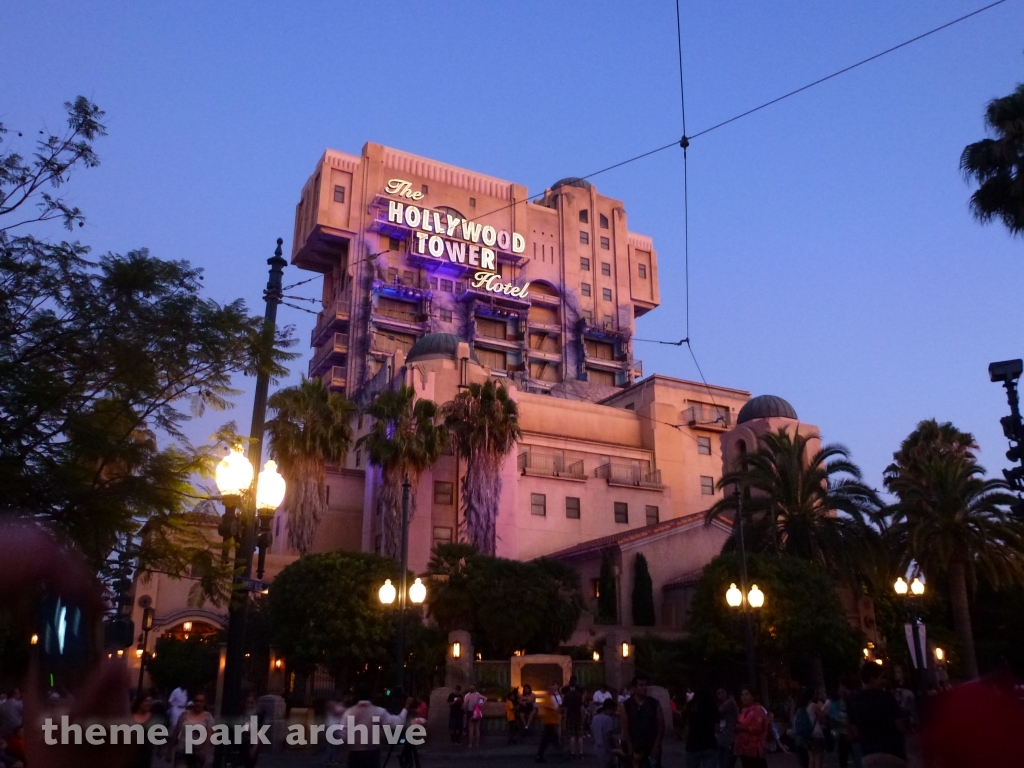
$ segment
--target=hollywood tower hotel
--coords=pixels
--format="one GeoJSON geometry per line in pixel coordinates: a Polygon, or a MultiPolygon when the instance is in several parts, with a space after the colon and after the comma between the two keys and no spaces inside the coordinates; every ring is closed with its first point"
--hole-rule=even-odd
{"type": "MultiPolygon", "coordinates": [[[[596,576],[601,552],[611,552],[620,564],[623,595],[631,591],[631,558],[640,547],[648,554],[656,590],[664,591],[659,621],[672,622],[673,593],[718,552],[729,531],[723,526],[704,527],[702,515],[720,493],[714,485],[736,452],[756,445],[758,431],[797,424],[796,412],[783,399],[654,375],[644,378],[632,341],[636,319],[660,305],[657,256],[650,237],[630,231],[624,203],[602,195],[589,181],[561,179],[532,203],[524,186],[368,142],[359,156],[327,150],[303,188],[296,210],[292,262],[300,268],[323,274],[323,307],[312,333],[309,373],[363,406],[379,390],[403,382],[439,404],[451,401],[465,384],[496,377],[506,383],[519,406],[523,438],[505,463],[497,529],[499,555],[521,559],[553,554],[577,565],[585,580],[596,576]]],[[[314,550],[380,550],[381,532],[374,499],[380,475],[354,447],[344,466],[329,471],[329,512],[319,526],[314,550]]],[[[419,478],[410,529],[409,568],[422,573],[435,543],[458,540],[463,462],[447,454],[419,478]]],[[[287,549],[285,513],[277,513],[273,553],[280,565],[295,555],[287,549]]],[[[369,418],[360,418],[356,434],[366,434],[369,418]]],[[[818,434],[815,427],[803,424],[800,432],[818,434]]]]}

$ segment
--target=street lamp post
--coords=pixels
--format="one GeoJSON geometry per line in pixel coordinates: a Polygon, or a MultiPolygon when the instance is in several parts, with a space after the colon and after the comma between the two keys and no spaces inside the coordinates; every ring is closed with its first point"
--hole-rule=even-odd
{"type": "Polygon", "coordinates": [[[755,688],[755,693],[758,686],[756,667],[756,656],[750,607],[760,608],[763,603],[763,594],[756,586],[748,593],[747,587],[748,579],[743,520],[742,495],[738,485],[733,493],[736,501],[738,542],[741,556],[741,585],[738,591],[734,583],[727,594],[727,602],[732,607],[742,607],[744,641],[746,650],[748,683],[755,688]]]}
{"type": "MultiPolygon", "coordinates": [[[[241,686],[244,661],[244,640],[249,600],[247,591],[233,587],[228,614],[228,630],[225,662],[222,715],[230,720],[242,714],[241,686]]],[[[274,256],[266,261],[270,267],[267,286],[264,292],[265,312],[262,332],[264,349],[269,354],[275,342],[277,307],[281,300],[283,271],[287,263],[282,255],[283,239],[278,238],[274,256]]],[[[261,462],[270,373],[268,360],[258,366],[248,452],[248,458],[251,469],[250,481],[258,470],[261,462]]],[[[256,537],[254,508],[259,497],[259,483],[257,477],[250,504],[243,505],[239,516],[236,552],[236,569],[246,580],[251,576],[256,537]]]]}
{"type": "Polygon", "coordinates": [[[154,628],[155,614],[155,608],[148,607],[143,610],[142,627],[143,633],[139,650],[140,668],[137,688],[136,693],[136,699],[141,700],[142,696],[142,688],[146,663],[150,655],[148,651],[148,634],[154,628]]]}
{"type": "Polygon", "coordinates": [[[927,670],[924,654],[921,647],[920,630],[924,626],[919,617],[918,610],[918,599],[925,593],[925,584],[917,577],[908,585],[901,575],[894,584],[894,590],[897,596],[906,600],[907,614],[910,622],[913,651],[917,672],[917,685],[919,693],[924,691],[924,683],[927,670]]]}
{"type": "Polygon", "coordinates": [[[426,587],[418,577],[412,586],[407,585],[408,565],[408,537],[411,485],[407,474],[403,483],[401,540],[400,559],[400,588],[396,590],[388,578],[379,591],[379,600],[386,605],[391,605],[398,597],[398,628],[396,644],[396,687],[404,692],[405,680],[405,611],[408,600],[417,605],[423,603],[426,596],[426,587]]]}

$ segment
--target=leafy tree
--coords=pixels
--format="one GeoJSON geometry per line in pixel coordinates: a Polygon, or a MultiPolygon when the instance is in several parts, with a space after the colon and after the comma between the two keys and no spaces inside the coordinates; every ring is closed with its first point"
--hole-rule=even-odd
{"type": "Polygon", "coordinates": [[[270,397],[268,405],[275,415],[266,424],[271,455],[278,463],[287,484],[283,506],[288,515],[288,537],[290,546],[304,556],[312,545],[317,527],[327,508],[325,476],[327,464],[337,465],[343,462],[352,441],[351,418],[356,410],[343,395],[332,392],[318,379],[303,379],[299,385],[280,390],[270,397]]]}
{"type": "Polygon", "coordinates": [[[193,478],[209,474],[214,458],[209,448],[193,448],[184,438],[181,426],[193,414],[230,407],[233,376],[263,369],[276,376],[286,372],[280,363],[293,356],[281,350],[291,343],[288,329],[269,340],[262,336],[262,319],[249,314],[241,300],[221,305],[201,295],[201,271],[185,261],[163,261],[142,249],[93,259],[82,243],[44,239],[25,233],[25,227],[60,221],[68,230],[84,222],[83,213],[58,195],[76,168],[97,166],[93,140],[104,135],[103,112],[82,97],[66,106],[68,129],[39,141],[30,161],[14,150],[0,151],[0,485],[4,490],[0,511],[48,521],[76,542],[99,571],[107,566],[113,549],[123,551],[134,538],[141,567],[179,573],[200,558],[207,545],[180,514],[205,496],[193,487],[193,478]]]}
{"type": "Polygon", "coordinates": [[[1024,584],[1024,525],[1008,509],[1016,501],[1003,480],[984,480],[985,470],[972,459],[936,449],[931,456],[919,452],[911,463],[902,466],[898,461],[886,470],[885,485],[898,499],[892,510],[894,535],[905,541],[904,568],[913,560],[927,576],[943,576],[947,582],[954,626],[959,642],[964,672],[971,680],[978,677],[978,668],[969,605],[969,588],[982,580],[995,588],[1008,584],[1024,584]]]}
{"type": "Polygon", "coordinates": [[[516,651],[524,648],[532,652],[551,652],[570,637],[582,613],[583,606],[578,574],[563,563],[546,558],[530,562],[523,562],[481,554],[463,544],[444,544],[437,547],[428,567],[430,577],[430,610],[432,618],[446,631],[464,629],[472,632],[477,646],[484,653],[495,658],[508,658],[516,651]],[[512,613],[508,606],[516,606],[512,613]]]}
{"type": "Polygon", "coordinates": [[[357,669],[367,665],[384,665],[390,663],[394,623],[389,613],[377,598],[377,591],[387,577],[394,580],[398,577],[394,560],[374,554],[332,552],[307,555],[285,567],[270,586],[268,604],[275,645],[286,659],[290,669],[302,674],[311,674],[318,665],[324,665],[339,681],[350,682],[357,669]]]}
{"type": "Polygon", "coordinates": [[[655,610],[653,592],[653,582],[649,570],[646,558],[642,553],[638,553],[634,560],[634,580],[632,594],[632,617],[634,626],[655,626],[655,610]]]}
{"type": "MultiPolygon", "coordinates": [[[[764,607],[755,613],[758,654],[764,660],[780,659],[795,662],[811,657],[819,657],[830,666],[849,668],[856,665],[862,638],[847,622],[835,590],[835,585],[821,568],[802,558],[764,554],[749,554],[748,559],[748,576],[765,594],[764,607]]],[[[730,583],[739,583],[740,556],[730,552],[718,556],[706,566],[696,587],[691,608],[690,631],[696,644],[706,658],[742,657],[743,645],[737,611],[727,606],[725,596],[730,583]]]]}
{"type": "MultiPolygon", "coordinates": [[[[777,432],[761,435],[757,451],[746,454],[743,466],[724,474],[718,485],[719,489],[744,488],[743,509],[746,545],[750,550],[790,554],[825,567],[836,573],[855,573],[866,552],[878,542],[875,531],[868,523],[880,508],[875,492],[862,482],[859,468],[850,460],[848,450],[839,444],[825,445],[812,453],[806,436],[780,428],[777,432]]],[[[726,514],[736,518],[737,497],[728,493],[705,513],[708,524],[726,514]]],[[[735,534],[726,546],[735,547],[735,534]]]]}
{"type": "Polygon", "coordinates": [[[156,689],[169,691],[178,686],[182,686],[192,695],[200,691],[212,693],[218,676],[220,635],[215,634],[203,637],[197,634],[182,640],[171,636],[159,638],[155,645],[156,656],[147,663],[147,669],[156,689]]]}
{"type": "Polygon", "coordinates": [[[597,599],[598,607],[597,624],[618,624],[617,607],[617,593],[615,573],[610,553],[605,551],[602,556],[598,582],[598,595],[597,599]]]}
{"type": "Polygon", "coordinates": [[[447,429],[438,422],[438,408],[434,402],[423,398],[417,399],[413,388],[403,384],[398,390],[384,390],[375,396],[365,412],[375,420],[369,432],[357,441],[357,445],[365,446],[370,463],[381,468],[382,485],[377,494],[378,512],[382,521],[383,553],[393,557],[399,554],[401,531],[401,498],[403,481],[408,477],[413,489],[413,500],[420,475],[437,461],[447,442],[447,429]]]}
{"type": "Polygon", "coordinates": [[[502,486],[501,467],[521,435],[518,419],[518,407],[504,386],[489,379],[482,384],[472,383],[444,408],[445,420],[461,456],[466,458],[467,470],[462,482],[462,494],[465,529],[469,543],[485,554],[494,554],[496,550],[496,525],[502,486]]]}
{"type": "Polygon", "coordinates": [[[960,157],[960,168],[968,180],[977,182],[979,188],[971,195],[970,206],[975,218],[986,224],[997,217],[1014,235],[1024,234],[1024,120],[1024,84],[1019,84],[1010,95],[989,101],[985,111],[984,125],[996,136],[967,145],[960,157]]]}

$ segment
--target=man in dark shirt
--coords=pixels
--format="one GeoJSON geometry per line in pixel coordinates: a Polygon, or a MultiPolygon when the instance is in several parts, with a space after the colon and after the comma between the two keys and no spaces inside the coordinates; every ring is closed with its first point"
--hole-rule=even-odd
{"type": "Polygon", "coordinates": [[[850,699],[848,714],[851,740],[860,742],[863,768],[895,768],[906,765],[906,755],[904,741],[905,715],[892,693],[885,689],[885,682],[881,667],[873,663],[866,663],[862,669],[861,678],[865,687],[850,699]]]}
{"type": "Polygon", "coordinates": [[[582,733],[584,702],[583,692],[578,687],[576,677],[571,675],[569,685],[562,691],[562,705],[564,712],[564,726],[569,742],[569,750],[570,756],[582,756],[582,733]]]}
{"type": "Polygon", "coordinates": [[[658,701],[647,696],[648,679],[638,675],[632,682],[632,696],[623,703],[626,723],[622,733],[632,756],[634,768],[656,768],[660,763],[664,730],[664,718],[658,701]]]}

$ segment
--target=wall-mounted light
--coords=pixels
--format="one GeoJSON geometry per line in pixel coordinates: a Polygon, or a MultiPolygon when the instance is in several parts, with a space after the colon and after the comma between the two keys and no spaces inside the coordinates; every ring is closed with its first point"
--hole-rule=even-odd
{"type": "Polygon", "coordinates": [[[193,626],[193,622],[187,621],[183,623],[183,631],[186,633],[191,633],[193,626]]]}
{"type": "Polygon", "coordinates": [[[944,650],[940,647],[936,647],[934,650],[934,656],[936,661],[940,663],[944,661],[945,655],[944,650]]]}
{"type": "Polygon", "coordinates": [[[621,654],[623,659],[628,658],[630,654],[630,646],[628,642],[623,642],[621,645],[621,654]]]}
{"type": "Polygon", "coordinates": [[[876,664],[880,666],[883,665],[883,660],[880,658],[876,658],[875,661],[876,664]]]}
{"type": "Polygon", "coordinates": [[[596,650],[594,650],[592,654],[593,661],[600,661],[600,653],[596,650]]]}
{"type": "Polygon", "coordinates": [[[38,634],[32,634],[30,640],[30,644],[33,645],[37,645],[39,640],[38,634]]]}
{"type": "Polygon", "coordinates": [[[476,661],[482,661],[482,654],[481,652],[477,652],[476,655],[476,661]]]}
{"type": "Polygon", "coordinates": [[[279,659],[275,659],[274,664],[275,669],[281,670],[282,666],[282,659],[278,658],[279,659]]]}
{"type": "Polygon", "coordinates": [[[116,653],[118,658],[122,658],[124,654],[124,653],[123,649],[118,649],[116,653]]]}
{"type": "Polygon", "coordinates": [[[452,657],[457,659],[461,657],[462,648],[461,647],[461,643],[456,641],[452,645],[452,657]]]}
{"type": "Polygon", "coordinates": [[[137,659],[142,657],[144,652],[142,648],[137,648],[136,651],[136,655],[137,659]]]}

